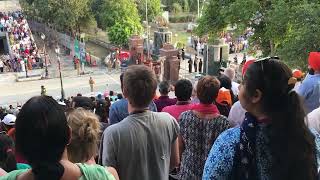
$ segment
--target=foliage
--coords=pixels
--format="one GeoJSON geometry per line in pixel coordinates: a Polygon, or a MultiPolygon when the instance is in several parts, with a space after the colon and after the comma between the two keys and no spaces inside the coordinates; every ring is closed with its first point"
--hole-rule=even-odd
{"type": "Polygon", "coordinates": [[[116,24],[116,22],[124,21],[128,21],[132,20],[138,24],[140,24],[140,18],[138,12],[137,7],[134,1],[132,0],[96,0],[93,4],[93,10],[95,13],[96,18],[98,23],[98,27],[104,30],[111,27],[116,24]]]}
{"type": "Polygon", "coordinates": [[[111,27],[108,32],[109,40],[114,44],[122,46],[127,44],[128,42],[129,37],[134,34],[141,32],[141,26],[136,26],[136,24],[134,21],[130,20],[126,21],[122,21],[116,22],[116,24],[111,27]]]}
{"type": "Polygon", "coordinates": [[[204,14],[199,21],[199,25],[196,32],[200,35],[208,34],[213,38],[220,36],[221,32],[225,32],[227,27],[231,25],[232,26],[237,27],[236,33],[243,34],[247,28],[254,28],[254,34],[250,39],[251,47],[257,47],[262,50],[264,55],[278,55],[288,63],[289,65],[301,67],[306,64],[305,61],[310,51],[317,51],[320,46],[320,36],[319,38],[320,28],[320,2],[316,0],[293,0],[289,1],[285,0],[230,0],[226,1],[214,0],[210,0],[208,5],[205,8],[204,14]]]}
{"type": "Polygon", "coordinates": [[[172,23],[185,23],[193,21],[196,17],[195,15],[189,14],[177,14],[179,15],[171,16],[169,17],[169,21],[172,23]]]}
{"type": "Polygon", "coordinates": [[[184,0],[183,3],[183,8],[184,12],[190,12],[189,1],[188,0],[184,0]]]}
{"type": "Polygon", "coordinates": [[[171,6],[173,6],[173,10],[172,8],[173,13],[177,14],[182,12],[182,8],[180,4],[179,3],[175,3],[171,6]]]}
{"type": "Polygon", "coordinates": [[[29,15],[40,18],[47,23],[53,24],[59,29],[67,31],[68,30],[73,31],[77,31],[83,21],[87,21],[87,18],[90,18],[91,10],[90,8],[92,0],[26,0],[23,7],[29,12],[29,15]]]}
{"type": "MultiPolygon", "coordinates": [[[[161,1],[159,0],[147,0],[148,10],[148,21],[150,22],[154,20],[157,16],[161,14],[161,1]]],[[[142,20],[145,20],[146,18],[146,0],[135,0],[136,2],[139,14],[142,20]]]]}
{"type": "MultiPolygon", "coordinates": [[[[184,12],[197,12],[198,8],[198,0],[162,0],[162,3],[167,6],[170,11],[172,12],[174,9],[174,4],[177,3],[182,7],[183,7],[184,12]]],[[[203,5],[204,0],[199,0],[200,6],[201,8],[203,5]]]]}

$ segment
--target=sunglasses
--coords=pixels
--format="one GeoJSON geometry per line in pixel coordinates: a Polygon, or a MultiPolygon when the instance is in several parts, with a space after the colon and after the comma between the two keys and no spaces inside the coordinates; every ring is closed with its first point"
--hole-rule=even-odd
{"type": "Polygon", "coordinates": [[[264,73],[264,65],[263,67],[264,62],[266,62],[270,60],[279,60],[281,59],[277,56],[273,56],[271,57],[267,57],[259,59],[253,63],[260,63],[262,71],[263,75],[264,73]]]}

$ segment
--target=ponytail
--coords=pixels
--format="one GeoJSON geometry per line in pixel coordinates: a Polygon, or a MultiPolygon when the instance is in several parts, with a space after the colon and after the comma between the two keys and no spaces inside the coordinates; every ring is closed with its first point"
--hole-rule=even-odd
{"type": "Polygon", "coordinates": [[[272,179],[291,179],[289,180],[302,179],[315,180],[317,175],[316,157],[316,153],[314,137],[304,122],[305,114],[299,95],[291,89],[286,96],[287,101],[284,100],[283,109],[279,109],[276,113],[269,113],[273,116],[272,121],[270,136],[270,144],[272,152],[273,163],[272,172],[272,179]]]}
{"type": "Polygon", "coordinates": [[[49,180],[60,180],[64,173],[64,167],[58,162],[54,163],[42,163],[32,166],[33,167],[32,169],[33,175],[34,173],[35,180],[40,180],[44,179],[49,180]]]}
{"type": "Polygon", "coordinates": [[[4,153],[0,153],[3,154],[3,157],[1,157],[0,167],[7,172],[9,172],[17,169],[16,164],[17,164],[16,162],[15,155],[13,151],[13,149],[9,148],[7,149],[6,149],[4,153]]]}

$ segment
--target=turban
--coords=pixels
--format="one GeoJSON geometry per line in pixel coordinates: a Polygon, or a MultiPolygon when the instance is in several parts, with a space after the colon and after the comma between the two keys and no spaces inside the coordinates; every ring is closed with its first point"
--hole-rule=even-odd
{"type": "Polygon", "coordinates": [[[309,64],[312,69],[316,71],[319,71],[320,69],[320,52],[310,52],[309,59],[309,64]]]}

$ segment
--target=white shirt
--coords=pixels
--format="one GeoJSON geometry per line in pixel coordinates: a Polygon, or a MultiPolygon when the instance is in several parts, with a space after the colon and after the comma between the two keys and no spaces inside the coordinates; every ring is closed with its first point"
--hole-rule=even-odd
{"type": "Polygon", "coordinates": [[[4,66],[4,64],[2,60],[0,60],[0,68],[3,68],[4,66]]]}
{"type": "Polygon", "coordinates": [[[320,107],[316,109],[311,112],[307,115],[306,124],[308,127],[315,130],[319,133],[320,133],[320,107]]]}
{"type": "Polygon", "coordinates": [[[237,96],[239,93],[239,85],[241,85],[233,81],[232,82],[232,87],[231,88],[235,96],[237,96]]]}
{"type": "Polygon", "coordinates": [[[245,113],[248,112],[241,106],[240,101],[237,101],[231,108],[229,115],[228,120],[232,127],[236,127],[241,125],[245,117],[245,113]]]}

